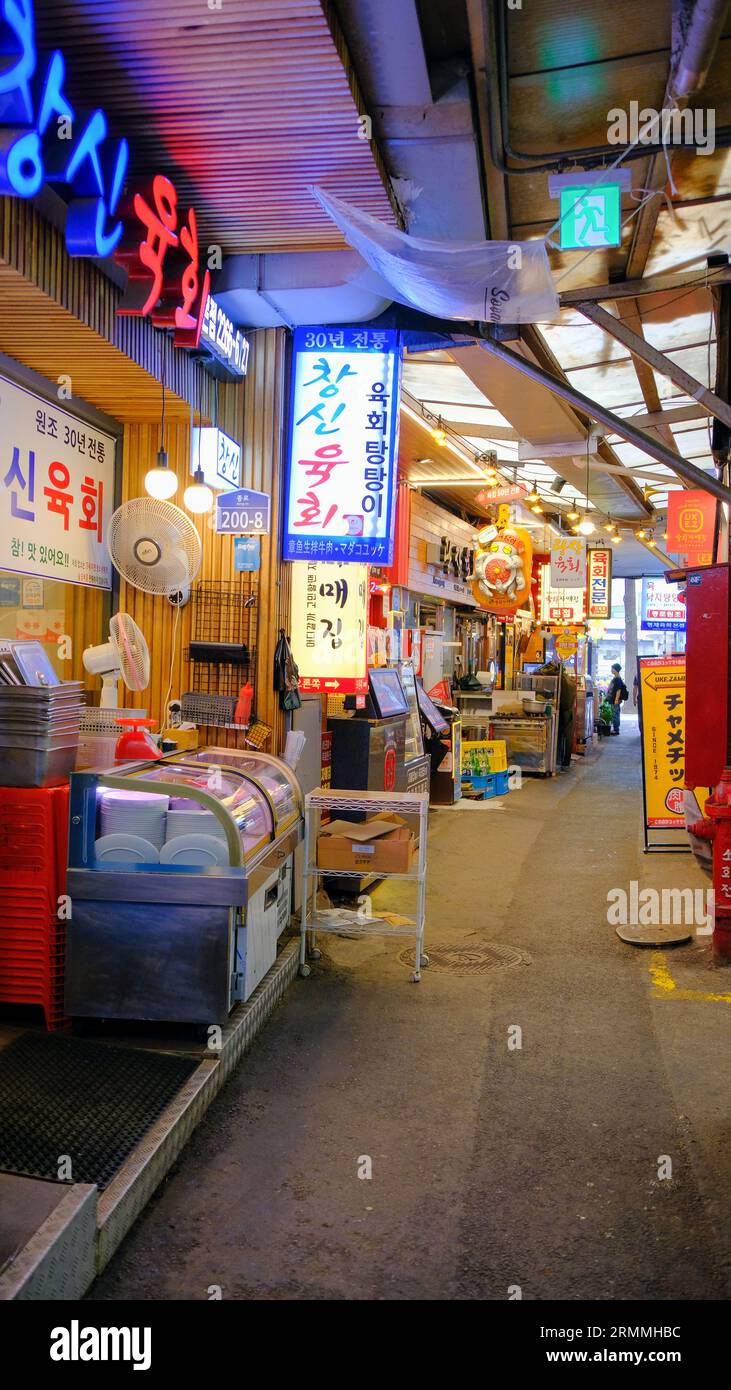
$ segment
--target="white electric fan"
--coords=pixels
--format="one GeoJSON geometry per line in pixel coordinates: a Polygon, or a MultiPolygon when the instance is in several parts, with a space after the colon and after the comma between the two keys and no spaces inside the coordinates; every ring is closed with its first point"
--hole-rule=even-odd
{"type": "Polygon", "coordinates": [[[107,536],[107,542],[112,562],[122,577],[135,588],[150,594],[166,596],[177,607],[188,599],[191,583],[199,571],[202,559],[201,541],[195,526],[186,513],[171,503],[150,497],[139,497],[123,503],[111,516],[107,536]]]}
{"type": "Polygon", "coordinates": [[[106,643],[87,648],[83,654],[83,665],[90,674],[100,676],[102,680],[100,707],[106,709],[117,709],[117,684],[120,678],[131,691],[143,691],[150,681],[150,659],[147,643],[140,629],[127,613],[116,613],[110,621],[110,640],[106,643]]]}

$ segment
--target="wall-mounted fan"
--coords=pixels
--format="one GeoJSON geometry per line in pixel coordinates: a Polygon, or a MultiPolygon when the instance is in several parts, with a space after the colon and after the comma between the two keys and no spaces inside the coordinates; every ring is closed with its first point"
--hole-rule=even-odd
{"type": "Polygon", "coordinates": [[[106,643],[86,648],[83,654],[83,665],[90,674],[101,676],[103,682],[100,703],[101,708],[117,708],[117,683],[121,678],[129,690],[140,691],[146,689],[150,679],[150,660],[148,647],[142,632],[132,618],[127,613],[118,613],[112,617],[110,624],[110,640],[106,643]]]}
{"type": "Polygon", "coordinates": [[[148,497],[139,497],[123,503],[111,516],[107,536],[107,542],[112,562],[122,577],[135,588],[154,595],[165,595],[174,604],[179,605],[187,599],[192,581],[199,571],[202,559],[201,541],[195,526],[186,513],[171,503],[148,497]]]}

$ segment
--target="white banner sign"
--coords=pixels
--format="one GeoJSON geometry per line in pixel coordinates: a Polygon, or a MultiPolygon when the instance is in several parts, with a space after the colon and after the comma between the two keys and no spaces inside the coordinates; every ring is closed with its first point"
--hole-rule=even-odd
{"type": "Polygon", "coordinates": [[[114,507],[115,439],[19,386],[0,377],[0,568],[21,574],[106,589],[111,588],[112,570],[105,539],[107,526],[114,507]]]}
{"type": "Polygon", "coordinates": [[[648,631],[679,631],[684,629],[686,624],[686,609],[684,601],[679,597],[678,585],[669,583],[662,575],[661,577],[644,577],[642,581],[641,608],[641,629],[648,631]]]}
{"type": "Polygon", "coordinates": [[[541,600],[541,622],[546,623],[582,623],[585,616],[585,588],[576,589],[560,587],[554,589],[550,584],[550,566],[546,565],[542,567],[541,600]]]}
{"type": "Polygon", "coordinates": [[[291,646],[300,674],[300,688],[306,692],[350,694],[366,693],[368,689],[366,644],[367,632],[368,566],[349,563],[294,562],[292,579],[291,646]]]}
{"type": "Polygon", "coordinates": [[[559,536],[551,540],[550,582],[552,588],[583,588],[586,584],[586,543],[582,538],[559,536]]]}

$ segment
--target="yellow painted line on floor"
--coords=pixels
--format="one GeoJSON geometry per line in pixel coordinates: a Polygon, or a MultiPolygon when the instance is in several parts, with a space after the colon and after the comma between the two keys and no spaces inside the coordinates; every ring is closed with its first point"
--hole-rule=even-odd
{"type": "Polygon", "coordinates": [[[655,998],[670,998],[687,1001],[704,1002],[720,1002],[731,1004],[731,993],[714,993],[679,987],[673,979],[664,953],[656,952],[651,957],[650,972],[655,998]]]}

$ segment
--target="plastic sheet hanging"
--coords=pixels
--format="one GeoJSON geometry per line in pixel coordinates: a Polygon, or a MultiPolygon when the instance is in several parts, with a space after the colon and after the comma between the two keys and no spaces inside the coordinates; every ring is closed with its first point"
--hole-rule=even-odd
{"type": "Polygon", "coordinates": [[[390,287],[394,300],[440,318],[497,323],[532,323],[556,320],[560,307],[543,241],[490,241],[470,243],[451,243],[415,238],[385,224],[316,186],[312,191],[350,245],[390,287]]]}

